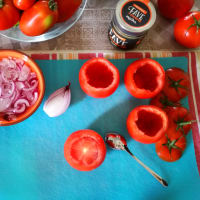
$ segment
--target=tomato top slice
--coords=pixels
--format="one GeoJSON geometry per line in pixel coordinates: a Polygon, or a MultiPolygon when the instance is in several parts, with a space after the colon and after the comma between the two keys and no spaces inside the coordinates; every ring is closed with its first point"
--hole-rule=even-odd
{"type": "Polygon", "coordinates": [[[176,102],[183,98],[187,96],[189,92],[190,84],[189,78],[188,74],[181,69],[179,68],[173,68],[166,70],[166,74],[165,83],[163,90],[163,91],[170,101],[176,102]]]}
{"type": "Polygon", "coordinates": [[[129,115],[127,119],[127,128],[129,133],[132,138],[139,142],[148,144],[156,142],[162,137],[167,129],[168,125],[168,118],[165,112],[163,111],[159,108],[155,106],[149,105],[150,106],[145,105],[143,106],[139,106],[132,110],[129,115]]]}
{"type": "Polygon", "coordinates": [[[153,97],[161,91],[164,85],[165,76],[165,72],[163,68],[159,63],[154,60],[146,58],[145,59],[141,59],[136,61],[131,64],[130,64],[125,73],[125,85],[130,94],[137,98],[141,98],[143,99],[148,98],[152,98],[153,97]]]}
{"type": "Polygon", "coordinates": [[[80,85],[83,91],[90,96],[97,98],[104,98],[110,96],[117,88],[118,87],[120,78],[119,71],[111,62],[103,58],[94,58],[92,59],[87,61],[81,68],[79,74],[79,79],[80,85]]]}
{"type": "Polygon", "coordinates": [[[178,160],[182,155],[183,152],[186,147],[186,138],[182,135],[177,134],[175,131],[167,131],[165,135],[156,143],[156,150],[157,154],[161,159],[166,161],[171,162],[178,160]]]}
{"type": "Polygon", "coordinates": [[[71,134],[68,138],[64,146],[64,154],[67,161],[72,167],[78,170],[83,171],[89,171],[94,169],[98,167],[104,161],[106,153],[106,149],[105,144],[102,138],[99,134],[94,131],[90,130],[80,130],[71,134]]]}

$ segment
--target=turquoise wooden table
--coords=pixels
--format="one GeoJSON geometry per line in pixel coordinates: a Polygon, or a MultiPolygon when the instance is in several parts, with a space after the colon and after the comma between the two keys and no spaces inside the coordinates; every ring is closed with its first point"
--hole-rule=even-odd
{"type": "MultiPolygon", "coordinates": [[[[144,100],[133,98],[124,87],[123,80],[124,73],[126,68],[134,59],[127,59],[125,60],[110,60],[120,69],[121,80],[120,85],[116,92],[108,98],[104,99],[96,99],[86,96],[80,88],[78,81],[78,72],[85,60],[71,60],[53,61],[43,60],[37,61],[43,71],[46,81],[46,91],[44,100],[55,90],[67,84],[71,80],[72,98],[71,105],[66,113],[56,118],[50,118],[44,113],[42,109],[44,101],[37,111],[28,119],[19,124],[8,127],[0,127],[0,200],[170,200],[196,200],[200,199],[200,180],[196,165],[192,136],[191,132],[187,138],[187,147],[181,159],[173,163],[168,163],[160,160],[156,154],[154,144],[148,145],[139,143],[130,138],[126,129],[126,119],[130,111],[137,105],[148,104],[148,100],[144,100]],[[95,170],[88,172],[80,172],[70,167],[64,158],[63,149],[65,141],[70,134],[77,130],[86,128],[93,129],[99,133],[104,137],[106,132],[113,131],[119,132],[127,138],[128,145],[135,155],[169,182],[169,188],[162,187],[158,182],[126,153],[122,151],[115,151],[108,148],[106,158],[103,164],[95,170]]],[[[156,58],[166,69],[175,65],[187,71],[187,59],[183,57],[175,58],[156,58]]],[[[187,99],[184,99],[183,104],[188,107],[187,99]]]]}

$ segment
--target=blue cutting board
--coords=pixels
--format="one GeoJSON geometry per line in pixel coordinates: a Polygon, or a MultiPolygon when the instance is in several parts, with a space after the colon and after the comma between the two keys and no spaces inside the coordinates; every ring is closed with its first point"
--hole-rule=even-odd
{"type": "MultiPolygon", "coordinates": [[[[37,61],[43,71],[46,81],[46,91],[44,100],[55,90],[66,85],[68,81],[71,81],[72,97],[71,105],[67,112],[56,118],[50,118],[44,113],[42,109],[44,101],[40,107],[30,118],[19,124],[8,127],[0,127],[0,200],[170,200],[200,200],[200,179],[198,175],[191,132],[187,139],[188,142],[187,147],[181,159],[173,163],[168,163],[160,160],[156,154],[154,144],[148,145],[139,143],[130,138],[126,129],[126,119],[130,111],[136,106],[144,104],[148,104],[148,100],[144,100],[133,98],[126,90],[123,83],[124,72],[127,67],[135,59],[127,59],[125,60],[111,60],[112,63],[117,66],[120,71],[121,79],[120,85],[116,92],[108,98],[104,99],[95,99],[84,94],[79,85],[78,78],[79,69],[86,60],[72,60],[52,61],[44,60],[37,61]],[[65,141],[70,134],[75,131],[86,128],[95,130],[104,137],[106,132],[115,131],[120,133],[125,136],[128,141],[128,146],[134,154],[169,182],[169,187],[165,188],[158,183],[153,177],[125,152],[112,150],[108,148],[106,158],[103,164],[98,168],[89,172],[80,172],[70,167],[64,158],[63,149],[65,141]]],[[[166,69],[170,67],[175,66],[182,68],[187,72],[187,59],[183,57],[175,58],[160,58],[156,59],[166,69]]],[[[182,102],[188,107],[187,98],[182,102]]]]}

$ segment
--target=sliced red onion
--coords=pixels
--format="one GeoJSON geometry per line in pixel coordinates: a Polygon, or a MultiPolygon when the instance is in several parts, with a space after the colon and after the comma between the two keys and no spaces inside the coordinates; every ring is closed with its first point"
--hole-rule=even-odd
{"type": "Polygon", "coordinates": [[[30,68],[25,65],[23,65],[23,66],[18,79],[19,81],[23,81],[27,80],[30,72],[30,68]]]}
{"type": "Polygon", "coordinates": [[[14,82],[4,82],[1,86],[1,91],[2,89],[1,94],[2,98],[7,98],[12,96],[15,89],[15,85],[14,82]]]}
{"type": "Polygon", "coordinates": [[[23,113],[26,109],[28,107],[34,105],[37,100],[39,95],[38,92],[38,81],[35,72],[31,72],[29,67],[25,65],[23,60],[12,58],[5,58],[0,61],[0,115],[6,116],[8,116],[3,118],[5,119],[10,120],[14,118],[17,114],[23,113]]]}
{"type": "Polygon", "coordinates": [[[23,88],[24,91],[31,91],[35,90],[38,85],[38,81],[36,80],[32,80],[32,81],[29,88],[23,88]]]}
{"type": "Polygon", "coordinates": [[[26,107],[29,107],[30,105],[28,101],[29,100],[23,99],[19,99],[15,102],[14,107],[15,108],[14,111],[16,113],[21,113],[25,111],[26,107]]]}
{"type": "Polygon", "coordinates": [[[38,98],[38,92],[34,92],[34,97],[30,104],[33,105],[34,105],[38,98]]]}
{"type": "Polygon", "coordinates": [[[18,90],[22,90],[25,86],[23,82],[19,82],[19,81],[15,83],[16,87],[18,90]]]}
{"type": "Polygon", "coordinates": [[[11,100],[8,98],[0,98],[0,112],[4,112],[10,105],[11,104],[11,100]]]}

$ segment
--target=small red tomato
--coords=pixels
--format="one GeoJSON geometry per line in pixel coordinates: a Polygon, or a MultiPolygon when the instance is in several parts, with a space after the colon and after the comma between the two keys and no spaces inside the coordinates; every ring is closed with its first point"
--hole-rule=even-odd
{"type": "Polygon", "coordinates": [[[168,127],[168,118],[165,112],[163,111],[159,108],[155,106],[148,105],[144,106],[139,106],[132,110],[129,115],[127,119],[127,128],[129,133],[132,138],[139,142],[148,144],[157,142],[164,134],[168,127]]]}
{"type": "Polygon", "coordinates": [[[58,4],[58,9],[59,15],[58,22],[63,22],[67,20],[68,19],[73,16],[73,15],[79,7],[81,5],[82,1],[83,0],[55,0],[58,4]]]}
{"type": "Polygon", "coordinates": [[[14,7],[12,0],[1,0],[0,3],[0,30],[4,30],[8,29],[12,27],[19,21],[20,17],[19,9],[18,11],[17,8],[14,7]]]}
{"type": "Polygon", "coordinates": [[[71,134],[66,141],[64,147],[64,155],[68,163],[74,168],[81,171],[89,171],[94,169],[100,166],[104,160],[105,159],[106,151],[106,147],[104,141],[100,135],[94,131],[90,130],[80,130],[71,134]]]}
{"type": "Polygon", "coordinates": [[[165,72],[162,66],[156,61],[151,59],[145,58],[146,59],[141,59],[136,61],[129,65],[125,73],[125,85],[130,94],[137,98],[143,98],[141,99],[151,98],[153,97],[161,91],[164,85],[165,76],[165,72]]]}
{"type": "Polygon", "coordinates": [[[167,18],[172,19],[178,18],[183,16],[189,12],[189,11],[192,7],[194,3],[194,0],[158,0],[158,8],[160,12],[163,16],[167,18]]]}
{"type": "Polygon", "coordinates": [[[23,12],[20,22],[19,26],[22,32],[26,35],[31,36],[35,36],[40,35],[46,32],[57,22],[58,14],[57,7],[57,3],[53,0],[47,1],[49,0],[39,0],[41,1],[37,1],[32,7],[27,10],[23,12]]]}
{"type": "Polygon", "coordinates": [[[156,146],[156,152],[159,157],[163,160],[170,162],[176,161],[177,160],[181,157],[183,152],[186,147],[186,140],[184,136],[177,135],[176,132],[172,132],[168,133],[168,132],[156,143],[155,148],[156,146]]]}
{"type": "Polygon", "coordinates": [[[95,98],[104,98],[110,96],[117,88],[118,87],[120,78],[119,71],[111,62],[103,58],[95,58],[88,60],[81,68],[79,74],[79,79],[80,85],[83,91],[90,96],[94,97],[95,98]]]}
{"type": "Polygon", "coordinates": [[[190,86],[190,82],[188,74],[181,69],[179,68],[173,68],[166,70],[165,84],[163,90],[163,91],[170,101],[176,102],[185,97],[188,95],[190,86]]]}
{"type": "Polygon", "coordinates": [[[192,121],[192,117],[190,113],[186,108],[182,107],[175,107],[177,108],[173,108],[167,113],[169,118],[169,127],[172,129],[174,129],[174,132],[180,133],[185,135],[191,130],[191,126],[194,121],[193,119],[192,121]]]}
{"type": "Polygon", "coordinates": [[[162,109],[167,113],[172,109],[170,108],[177,107],[181,106],[181,103],[179,102],[174,102],[170,101],[166,95],[162,92],[160,93],[151,99],[150,104],[151,105],[157,106],[158,107],[162,109]]]}
{"type": "Polygon", "coordinates": [[[193,11],[195,12],[191,12],[187,15],[177,20],[177,21],[174,27],[174,36],[177,42],[184,46],[188,48],[196,48],[200,46],[200,11],[193,11]]]}
{"type": "Polygon", "coordinates": [[[21,10],[26,10],[32,6],[36,0],[13,0],[13,2],[16,8],[20,9],[21,10]]]}

